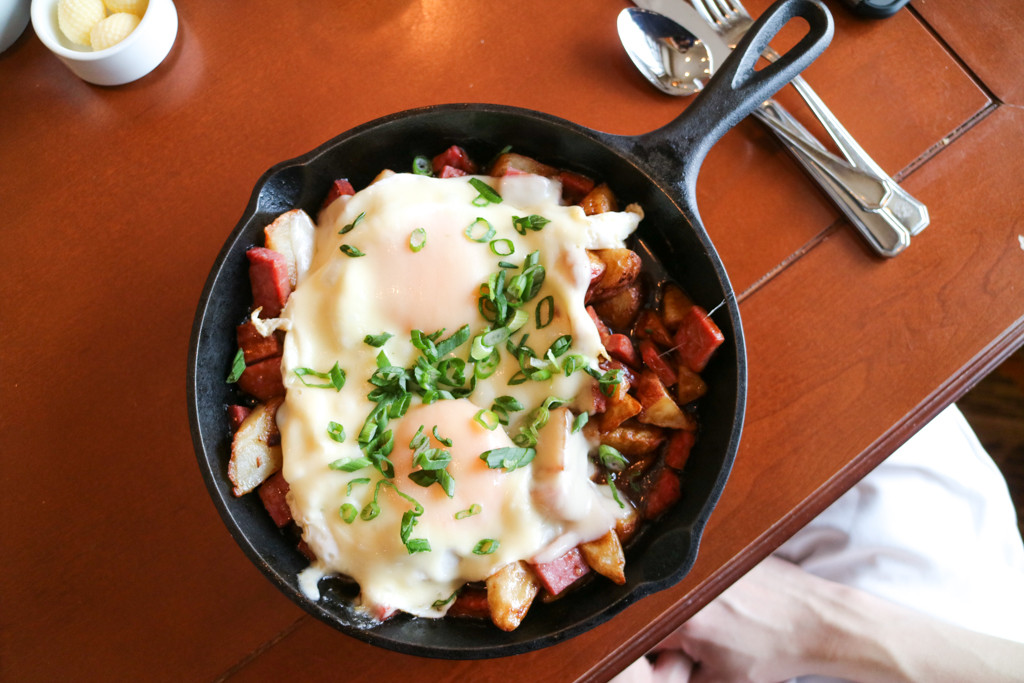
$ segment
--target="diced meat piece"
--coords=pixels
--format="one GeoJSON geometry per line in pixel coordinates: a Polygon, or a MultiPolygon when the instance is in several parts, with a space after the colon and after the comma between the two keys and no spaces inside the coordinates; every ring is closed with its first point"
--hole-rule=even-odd
{"type": "Polygon", "coordinates": [[[587,311],[594,323],[599,333],[600,339],[603,345],[607,345],[607,340],[611,333],[611,332],[607,326],[600,318],[597,314],[593,306],[587,306],[587,311]]]}
{"type": "Polygon", "coordinates": [[[239,405],[228,405],[228,414],[229,422],[231,426],[232,432],[237,431],[245,419],[250,414],[251,409],[245,406],[239,405]]]}
{"type": "Polygon", "coordinates": [[[253,295],[254,307],[262,307],[261,318],[274,318],[279,316],[290,295],[291,289],[287,260],[283,254],[263,247],[252,247],[246,253],[250,264],[249,273],[253,295]]]}
{"type": "Polygon", "coordinates": [[[692,448],[696,440],[696,435],[694,431],[679,430],[674,432],[669,439],[665,449],[665,464],[674,469],[679,470],[683,469],[689,457],[692,448]]]}
{"type": "Polygon", "coordinates": [[[573,548],[562,556],[548,563],[532,564],[531,566],[544,589],[553,596],[559,595],[562,591],[588,573],[590,569],[583,558],[579,548],[573,548]]]}
{"type": "Polygon", "coordinates": [[[236,327],[236,337],[238,346],[243,352],[246,364],[253,364],[268,358],[282,355],[283,347],[284,332],[279,330],[268,336],[263,336],[252,321],[250,320],[236,327]]]}
{"type": "Polygon", "coordinates": [[[574,205],[579,203],[586,195],[592,191],[595,185],[595,181],[581,174],[563,170],[558,173],[558,178],[562,186],[562,193],[563,201],[568,205],[574,205]]]}
{"type": "Polygon", "coordinates": [[[281,372],[281,356],[276,356],[247,366],[240,377],[237,383],[241,390],[262,401],[285,395],[285,389],[281,372]]]}
{"type": "Polygon", "coordinates": [[[486,590],[473,586],[465,586],[456,598],[446,614],[450,616],[456,616],[478,618],[490,618],[490,609],[488,603],[488,598],[486,590]]]}
{"type": "Polygon", "coordinates": [[[599,414],[604,413],[607,407],[607,401],[608,397],[602,392],[598,384],[596,382],[592,385],[593,405],[593,414],[599,414]]]}
{"type": "Polygon", "coordinates": [[[286,496],[290,487],[280,471],[266,480],[258,489],[259,496],[265,508],[276,525],[281,529],[293,520],[290,508],[286,500],[286,496]]]}
{"type": "Polygon", "coordinates": [[[640,356],[635,348],[631,339],[627,335],[615,333],[608,336],[604,344],[606,349],[611,357],[633,368],[640,368],[640,356]]]}
{"type": "MultiPolygon", "coordinates": [[[[603,259],[602,259],[594,252],[588,249],[587,252],[591,273],[589,286],[592,287],[601,277],[604,273],[607,267],[603,259]]],[[[587,297],[589,300],[590,292],[588,288],[587,297]]]]}
{"type": "Polygon", "coordinates": [[[468,175],[466,171],[452,166],[445,165],[437,175],[440,178],[450,178],[468,175]]]}
{"type": "Polygon", "coordinates": [[[634,327],[634,335],[639,339],[650,339],[658,345],[666,349],[674,346],[672,335],[668,330],[662,320],[655,312],[649,310],[645,310],[640,312],[636,323],[634,327]]]}
{"type": "Polygon", "coordinates": [[[699,306],[693,305],[684,317],[675,335],[675,340],[680,357],[689,369],[698,373],[704,369],[714,352],[724,341],[724,336],[718,327],[708,316],[705,310],[699,306]]]}
{"type": "Polygon", "coordinates": [[[654,372],[665,386],[671,386],[675,384],[678,378],[677,372],[672,367],[660,354],[659,349],[649,340],[644,340],[640,342],[640,352],[645,366],[654,372]]]}
{"type": "Polygon", "coordinates": [[[354,188],[347,179],[342,178],[334,181],[329,189],[327,194],[321,206],[321,210],[323,210],[337,199],[342,196],[355,194],[354,188]]]}
{"type": "Polygon", "coordinates": [[[476,165],[470,158],[466,151],[461,146],[453,145],[446,150],[432,159],[432,168],[434,173],[439,176],[446,166],[463,171],[466,174],[474,174],[478,171],[476,165]]]}
{"type": "Polygon", "coordinates": [[[650,484],[647,488],[642,507],[642,513],[645,519],[650,520],[660,516],[679,500],[681,493],[681,484],[678,474],[669,467],[662,467],[653,472],[650,484]]]}

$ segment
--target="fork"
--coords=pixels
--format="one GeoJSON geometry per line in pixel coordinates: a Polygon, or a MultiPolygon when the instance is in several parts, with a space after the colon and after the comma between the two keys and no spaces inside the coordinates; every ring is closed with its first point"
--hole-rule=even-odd
{"type": "MultiPolygon", "coordinates": [[[[919,233],[930,223],[926,206],[903,189],[864,151],[806,81],[799,75],[792,80],[792,84],[832,138],[851,165],[875,177],[889,189],[889,200],[881,210],[887,212],[913,236],[919,233]]],[[[726,41],[733,49],[754,22],[739,0],[691,0],[695,9],[726,41]]],[[[812,135],[792,119],[789,124],[798,126],[808,142],[825,151],[824,146],[812,135]]],[[[774,61],[779,55],[770,46],[763,54],[767,59],[774,61]]]]}

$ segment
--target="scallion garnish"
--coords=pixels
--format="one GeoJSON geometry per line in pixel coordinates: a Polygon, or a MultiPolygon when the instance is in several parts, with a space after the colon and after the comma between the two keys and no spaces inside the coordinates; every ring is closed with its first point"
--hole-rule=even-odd
{"type": "Polygon", "coordinates": [[[226,380],[227,384],[235,383],[239,380],[246,367],[244,356],[242,349],[238,349],[233,359],[231,370],[226,380]]]}
{"type": "Polygon", "coordinates": [[[419,175],[430,176],[433,174],[432,163],[428,157],[420,155],[413,158],[412,169],[413,173],[419,175]]]}
{"type": "Polygon", "coordinates": [[[480,513],[483,510],[479,504],[474,503],[468,508],[464,510],[459,511],[454,514],[454,518],[457,520],[461,520],[475,515],[480,513]]]}
{"type": "Polygon", "coordinates": [[[338,392],[344,387],[346,379],[346,374],[344,370],[340,368],[339,362],[334,365],[327,373],[313,370],[309,368],[301,367],[294,370],[300,381],[305,386],[313,388],[333,388],[338,392]],[[323,384],[309,382],[304,378],[308,376],[329,381],[323,384]]]}
{"type": "Polygon", "coordinates": [[[360,257],[365,256],[365,253],[353,246],[348,244],[342,244],[340,247],[340,251],[346,255],[350,257],[360,257]]]}
{"type": "Polygon", "coordinates": [[[473,222],[468,225],[464,231],[465,236],[470,240],[481,243],[488,243],[494,236],[497,233],[492,224],[482,217],[477,217],[473,222]]]}
{"type": "Polygon", "coordinates": [[[409,243],[410,249],[415,253],[421,251],[424,247],[426,243],[426,231],[422,228],[417,228],[410,234],[409,243]]]}
{"type": "Polygon", "coordinates": [[[361,212],[352,222],[344,226],[338,233],[340,235],[346,234],[355,228],[365,217],[365,212],[361,212]]]}
{"type": "Polygon", "coordinates": [[[353,505],[349,503],[343,503],[339,510],[339,514],[344,522],[347,524],[351,524],[355,519],[358,514],[357,508],[353,505]]]}
{"type": "Polygon", "coordinates": [[[489,431],[494,431],[500,423],[498,415],[494,411],[485,409],[480,409],[476,414],[474,418],[476,422],[489,431]]]}
{"type": "Polygon", "coordinates": [[[585,412],[579,413],[574,420],[573,425],[571,430],[573,434],[574,433],[579,432],[587,423],[589,419],[589,415],[585,412]]]}
{"type": "Polygon", "coordinates": [[[329,437],[333,440],[339,443],[343,443],[345,439],[345,431],[343,425],[334,421],[330,421],[328,424],[327,431],[329,437]]]}
{"type": "Polygon", "coordinates": [[[346,487],[346,495],[351,496],[354,486],[359,485],[365,484],[369,484],[371,480],[368,478],[363,477],[350,480],[346,487]]]}
{"type": "Polygon", "coordinates": [[[537,305],[535,312],[535,318],[538,329],[542,329],[552,322],[554,315],[554,297],[550,295],[543,298],[537,305]]]}
{"type": "Polygon", "coordinates": [[[473,553],[479,555],[488,555],[497,551],[500,546],[499,540],[487,538],[480,541],[473,547],[473,553]]]}
{"type": "Polygon", "coordinates": [[[359,457],[345,458],[336,460],[328,465],[329,468],[336,471],[353,472],[362,469],[372,464],[368,458],[360,456],[359,457]]]}
{"type": "Polygon", "coordinates": [[[605,444],[599,446],[597,456],[599,461],[606,469],[617,472],[622,470],[629,464],[627,459],[615,448],[605,444]]]}
{"type": "Polygon", "coordinates": [[[525,235],[528,230],[535,231],[541,230],[551,220],[539,215],[531,215],[525,217],[513,216],[513,226],[520,235],[525,235]]]}
{"type": "Polygon", "coordinates": [[[486,451],[480,455],[480,458],[486,462],[489,468],[494,469],[502,468],[509,472],[526,465],[534,459],[536,452],[534,448],[514,447],[504,447],[486,451]]]}
{"type": "Polygon", "coordinates": [[[492,253],[499,256],[510,256],[516,251],[513,242],[509,239],[503,238],[492,240],[489,244],[492,253]]]}
{"type": "Polygon", "coordinates": [[[480,193],[472,202],[475,206],[481,207],[491,203],[497,204],[502,202],[502,198],[494,189],[478,178],[470,178],[468,182],[475,189],[480,193]]]}
{"type": "Polygon", "coordinates": [[[364,338],[364,343],[376,348],[382,347],[393,335],[387,332],[376,335],[366,335],[364,338]]]}
{"type": "Polygon", "coordinates": [[[450,603],[455,600],[459,593],[457,589],[446,599],[442,600],[438,600],[432,603],[432,608],[439,609],[450,603]]]}

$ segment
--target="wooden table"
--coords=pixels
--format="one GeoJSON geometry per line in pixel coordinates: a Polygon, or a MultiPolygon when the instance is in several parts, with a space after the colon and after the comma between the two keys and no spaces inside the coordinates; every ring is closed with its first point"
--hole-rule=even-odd
{"type": "MultiPolygon", "coordinates": [[[[209,500],[194,459],[186,415],[185,362],[192,316],[207,272],[263,170],[377,116],[431,103],[474,101],[528,106],[614,133],[640,133],[669,121],[688,103],[656,93],[634,70],[618,44],[614,21],[623,0],[483,3],[472,0],[379,0],[373,3],[179,3],[180,33],[169,58],[151,75],[124,87],[100,88],[78,81],[28,32],[0,58],[0,201],[3,214],[2,403],[4,558],[0,572],[0,677],[4,680],[272,680],[276,676],[316,680],[505,680],[511,672],[532,680],[606,679],[683,621],[822,509],[1024,340],[1024,7],[1013,0],[974,4],[968,14],[955,0],[921,0],[884,22],[860,20],[829,0],[838,27],[832,47],[805,75],[865,148],[931,210],[932,224],[894,260],[877,259],[760,125],[747,119],[711,150],[698,183],[703,217],[740,294],[749,354],[749,403],[742,447],[692,573],[676,587],[634,604],[612,621],[561,645],[510,659],[464,662],[421,659],[368,647],[319,623],[279,594],[233,543],[209,500]]],[[[749,0],[755,15],[768,1],[749,0]]]]}

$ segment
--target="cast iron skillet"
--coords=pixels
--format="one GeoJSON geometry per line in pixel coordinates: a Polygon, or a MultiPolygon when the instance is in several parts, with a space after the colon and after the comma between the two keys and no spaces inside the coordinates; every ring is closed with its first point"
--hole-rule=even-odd
{"type": "Polygon", "coordinates": [[[817,0],[780,0],[763,16],[685,113],[663,128],[634,138],[596,132],[550,115],[512,107],[474,104],[433,106],[388,116],[350,130],[301,157],[275,165],[259,180],[242,217],[220,253],[204,288],[194,322],[188,365],[188,398],[194,446],[209,492],[231,534],[251,560],[287,595],[306,611],[346,634],[385,648],[420,656],[472,659],[512,655],[552,645],[596,626],[641,597],[677,584],[692,568],[703,528],[725,484],[739,441],[745,407],[746,361],[739,309],[725,270],[700,221],[695,201],[696,174],[708,150],[724,133],[813,61],[832,38],[832,17],[817,0]],[[234,498],[226,473],[231,441],[225,407],[239,398],[225,381],[235,352],[234,327],[244,320],[251,302],[245,249],[262,243],[262,229],[280,213],[299,206],[313,217],[334,178],[347,176],[356,188],[365,187],[382,168],[407,169],[416,154],[432,155],[452,144],[464,145],[475,159],[488,159],[505,145],[552,165],[569,168],[606,181],[623,201],[641,203],[646,215],[640,226],[638,251],[654,259],[700,303],[713,314],[726,339],[703,374],[710,389],[699,407],[703,429],[684,472],[682,500],[628,547],[625,586],[597,579],[546,605],[537,600],[519,629],[509,634],[478,620],[395,617],[379,625],[368,624],[350,606],[357,589],[338,580],[323,580],[319,602],[308,601],[297,588],[297,575],[308,563],[295,549],[295,539],[277,530],[255,494],[234,498]],[[754,72],[757,57],[783,25],[798,15],[809,22],[810,32],[777,63],[754,72]]]}

